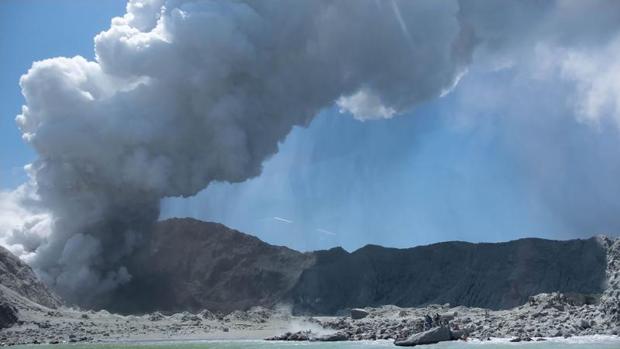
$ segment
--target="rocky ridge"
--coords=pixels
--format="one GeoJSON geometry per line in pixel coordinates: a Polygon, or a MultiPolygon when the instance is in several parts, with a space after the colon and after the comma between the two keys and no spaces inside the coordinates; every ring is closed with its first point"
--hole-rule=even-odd
{"type": "Polygon", "coordinates": [[[482,340],[493,338],[510,338],[514,341],[546,340],[544,338],[596,335],[620,336],[620,239],[612,239],[599,236],[598,240],[607,252],[606,274],[607,278],[606,287],[601,295],[587,295],[575,293],[563,294],[558,292],[541,294],[530,297],[527,303],[508,310],[493,310],[460,306],[453,307],[448,304],[411,308],[402,308],[394,306],[386,306],[364,309],[365,316],[337,317],[317,317],[312,319],[323,328],[333,329],[336,333],[329,336],[316,334],[309,331],[302,333],[287,333],[270,339],[285,340],[361,340],[392,339],[401,345],[410,345],[417,336],[431,330],[445,327],[450,336],[443,336],[444,340],[475,338],[482,340]]]}
{"type": "MultiPolygon", "coordinates": [[[[39,280],[31,268],[31,267],[0,245],[0,285],[34,302],[50,308],[56,308],[62,304],[59,297],[52,292],[48,287],[39,280]]],[[[0,292],[1,298],[5,292],[0,292]]]]}
{"type": "Polygon", "coordinates": [[[494,309],[510,309],[527,302],[530,296],[542,293],[558,292],[567,293],[598,294],[602,293],[606,277],[606,250],[597,238],[561,241],[529,238],[499,243],[483,243],[447,242],[404,249],[388,248],[370,245],[350,253],[339,248],[315,252],[316,262],[303,272],[290,294],[294,312],[300,314],[321,315],[333,315],[344,309],[359,307],[377,307],[388,303],[402,307],[413,307],[431,304],[449,304],[494,309]]]}
{"type": "Polygon", "coordinates": [[[291,304],[295,315],[336,315],[347,309],[359,307],[377,307],[390,303],[404,308],[446,303],[494,309],[509,309],[525,303],[533,295],[558,291],[564,293],[601,294],[606,277],[606,250],[597,238],[557,241],[531,238],[499,243],[480,243],[450,242],[400,249],[369,245],[349,253],[341,248],[303,253],[285,247],[270,245],[253,236],[245,234],[216,223],[203,222],[192,219],[171,219],[156,223],[149,248],[130,268],[133,280],[101,303],[99,308],[121,313],[200,311],[205,308],[226,313],[236,310],[246,310],[253,306],[271,307],[280,303],[291,304]]]}

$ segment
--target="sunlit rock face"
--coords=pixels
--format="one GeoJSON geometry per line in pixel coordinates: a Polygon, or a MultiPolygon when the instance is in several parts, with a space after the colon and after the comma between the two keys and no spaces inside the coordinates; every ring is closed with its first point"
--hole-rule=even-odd
{"type": "Polygon", "coordinates": [[[58,296],[53,293],[50,289],[39,280],[31,268],[12,253],[0,246],[0,302],[8,301],[5,297],[4,290],[7,289],[13,292],[18,296],[24,297],[30,301],[43,305],[50,308],[56,308],[62,304],[58,296]]]}

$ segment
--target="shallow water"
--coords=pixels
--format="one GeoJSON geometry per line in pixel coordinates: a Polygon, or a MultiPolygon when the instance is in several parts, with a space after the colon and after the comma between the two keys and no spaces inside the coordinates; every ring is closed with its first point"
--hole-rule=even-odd
{"type": "MultiPolygon", "coordinates": [[[[191,341],[171,342],[167,341],[157,342],[142,342],[95,344],[70,344],[48,345],[29,345],[13,347],[21,349],[50,348],[59,349],[163,349],[167,348],[184,349],[298,349],[306,348],[311,349],[345,349],[398,348],[390,341],[346,342],[336,342],[332,343],[320,342],[284,342],[250,341],[236,340],[238,341],[191,341]]],[[[479,342],[446,342],[433,345],[422,346],[418,348],[431,349],[620,349],[620,339],[593,339],[581,340],[577,339],[569,341],[558,341],[511,343],[505,341],[479,342]]]]}

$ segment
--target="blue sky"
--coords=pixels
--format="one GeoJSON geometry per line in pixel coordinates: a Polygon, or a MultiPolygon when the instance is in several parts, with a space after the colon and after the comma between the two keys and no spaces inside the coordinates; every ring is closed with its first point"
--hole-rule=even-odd
{"type": "Polygon", "coordinates": [[[110,27],[110,18],[123,14],[125,9],[125,1],[119,0],[98,1],[94,0],[77,1],[71,0],[47,1],[27,0],[8,0],[0,2],[0,96],[0,188],[12,188],[22,183],[27,178],[21,168],[35,158],[34,151],[22,141],[14,120],[24,101],[18,84],[20,76],[28,70],[34,61],[60,56],[72,57],[78,54],[90,59],[94,58],[93,37],[100,32],[110,27]]]}
{"type": "MultiPolygon", "coordinates": [[[[307,128],[296,127],[280,146],[280,151],[265,162],[263,172],[259,177],[238,184],[216,183],[192,198],[164,200],[161,217],[187,216],[219,222],[257,236],[269,242],[309,250],[341,245],[350,250],[369,243],[402,247],[448,240],[501,241],[530,236],[553,238],[587,237],[597,233],[616,233],[620,227],[620,219],[616,217],[620,189],[616,182],[620,167],[614,153],[619,145],[616,126],[604,124],[593,127],[573,117],[574,111],[563,103],[573,91],[573,86],[563,81],[524,78],[518,68],[508,66],[490,71],[473,67],[454,90],[445,96],[420,105],[404,115],[384,120],[360,122],[334,108],[325,109],[307,128]]],[[[0,188],[11,190],[26,180],[21,167],[34,159],[35,153],[21,141],[14,119],[24,101],[17,82],[34,61],[51,57],[80,55],[93,60],[93,36],[109,27],[110,18],[124,13],[124,1],[5,1],[0,6],[0,188]]]]}

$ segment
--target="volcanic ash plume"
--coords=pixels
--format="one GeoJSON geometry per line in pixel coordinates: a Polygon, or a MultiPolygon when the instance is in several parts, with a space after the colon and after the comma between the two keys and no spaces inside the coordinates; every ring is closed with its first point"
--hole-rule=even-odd
{"type": "Polygon", "coordinates": [[[335,106],[361,120],[389,118],[421,102],[443,95],[457,83],[471,60],[474,46],[486,42],[488,50],[520,45],[523,36],[543,30],[533,22],[569,26],[571,16],[555,22],[543,11],[555,5],[536,2],[517,2],[489,11],[473,2],[439,1],[232,1],[130,0],[125,16],[112,19],[111,28],[95,37],[95,62],[79,57],[57,58],[36,62],[20,82],[26,103],[17,119],[25,140],[35,148],[39,158],[29,166],[32,181],[21,189],[28,197],[28,209],[40,219],[18,227],[13,222],[2,240],[27,256],[40,275],[67,300],[93,307],[106,293],[131,279],[133,272],[127,258],[148,243],[148,231],[158,217],[160,200],[165,197],[194,195],[213,181],[240,182],[260,174],[262,161],[278,151],[278,145],[295,125],[306,126],[321,109],[335,106]],[[512,13],[518,13],[518,21],[501,20],[512,13]]]}
{"type": "MultiPolygon", "coordinates": [[[[34,63],[20,83],[27,102],[17,120],[25,140],[35,148],[39,158],[29,167],[38,206],[48,210],[50,231],[24,251],[32,253],[29,260],[43,278],[72,303],[95,306],[98,298],[133,276],[126,259],[148,240],[148,230],[158,217],[161,197],[194,195],[213,181],[240,182],[260,174],[262,161],[277,152],[278,145],[295,125],[306,126],[321,109],[337,104],[360,119],[385,118],[438,95],[454,85],[470,59],[472,39],[459,23],[456,2],[319,1],[281,2],[147,0],[129,2],[125,16],[113,19],[110,29],[95,36],[95,62],[79,57],[55,58],[34,63]]],[[[12,240],[34,236],[25,226],[22,232],[14,230],[12,240]]]]}

